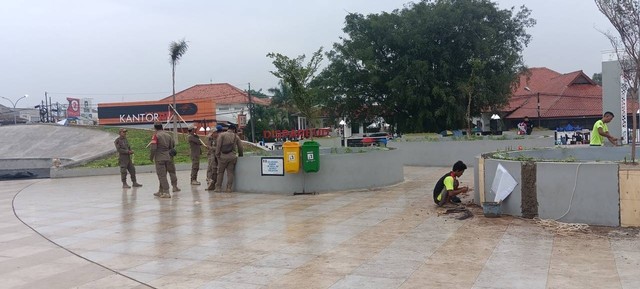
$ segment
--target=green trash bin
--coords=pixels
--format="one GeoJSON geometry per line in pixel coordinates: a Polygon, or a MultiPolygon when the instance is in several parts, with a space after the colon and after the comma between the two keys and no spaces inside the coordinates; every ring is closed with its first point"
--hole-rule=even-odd
{"type": "Polygon", "coordinates": [[[320,167],[320,163],[319,150],[320,146],[318,142],[312,141],[308,141],[303,144],[301,148],[302,156],[302,164],[304,172],[318,172],[320,167]]]}

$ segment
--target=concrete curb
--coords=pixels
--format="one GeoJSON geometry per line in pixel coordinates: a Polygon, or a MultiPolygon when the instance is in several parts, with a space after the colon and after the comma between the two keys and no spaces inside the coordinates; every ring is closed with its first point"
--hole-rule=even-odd
{"type": "MultiPolygon", "coordinates": [[[[82,177],[90,176],[113,175],[119,175],[120,171],[119,167],[97,168],[70,168],[62,167],[58,168],[50,168],[50,178],[59,178],[82,177]]],[[[156,171],[154,165],[146,165],[142,166],[136,166],[136,173],[155,173],[156,171]]],[[[176,164],[176,171],[186,171],[191,169],[191,164],[176,164]]],[[[200,169],[206,171],[207,167],[201,163],[200,169]]]]}

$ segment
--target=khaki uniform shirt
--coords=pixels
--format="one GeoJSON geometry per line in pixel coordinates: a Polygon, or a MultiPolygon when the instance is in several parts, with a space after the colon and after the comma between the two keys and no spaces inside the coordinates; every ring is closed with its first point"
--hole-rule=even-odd
{"type": "Polygon", "coordinates": [[[150,161],[169,161],[173,159],[168,152],[171,148],[175,148],[175,143],[173,137],[168,133],[158,129],[152,138],[150,148],[151,148],[150,157],[150,161]]]}
{"type": "Polygon", "coordinates": [[[114,144],[119,155],[119,159],[118,157],[120,167],[121,166],[126,166],[131,160],[131,148],[129,144],[128,145],[128,141],[125,137],[119,136],[114,142],[114,144]]]}
{"type": "Polygon", "coordinates": [[[236,133],[229,131],[220,133],[216,141],[216,156],[219,158],[224,155],[231,155],[235,156],[237,151],[239,156],[243,156],[243,150],[242,143],[240,139],[236,133]],[[221,150],[222,146],[230,143],[234,143],[232,151],[226,154],[222,153],[221,150]]]}
{"type": "Polygon", "coordinates": [[[216,144],[217,134],[214,138],[214,133],[212,133],[207,136],[207,146],[209,147],[208,150],[207,155],[213,155],[215,154],[216,144]]]}
{"type": "Polygon", "coordinates": [[[190,155],[192,159],[196,158],[194,159],[200,158],[201,152],[201,142],[199,136],[193,134],[189,134],[188,139],[188,140],[190,147],[190,155]]]}

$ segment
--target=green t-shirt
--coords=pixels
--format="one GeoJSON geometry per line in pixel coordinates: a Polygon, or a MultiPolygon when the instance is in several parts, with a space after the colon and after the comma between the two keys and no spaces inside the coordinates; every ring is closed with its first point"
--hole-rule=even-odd
{"type": "Polygon", "coordinates": [[[599,134],[598,129],[598,128],[602,128],[603,132],[608,132],[608,128],[606,124],[601,120],[599,120],[594,124],[593,129],[591,132],[590,141],[590,145],[597,145],[601,146],[605,143],[603,143],[603,139],[604,137],[599,134]]]}
{"type": "Polygon", "coordinates": [[[450,176],[446,176],[443,181],[444,187],[442,192],[438,195],[437,199],[439,202],[442,198],[442,193],[445,191],[443,190],[450,191],[454,190],[454,184],[455,180],[454,177],[450,176]]]}

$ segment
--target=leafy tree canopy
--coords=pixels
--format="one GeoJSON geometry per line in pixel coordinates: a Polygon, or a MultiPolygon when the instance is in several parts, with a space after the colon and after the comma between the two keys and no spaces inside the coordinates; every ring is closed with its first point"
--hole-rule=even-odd
{"type": "Polygon", "coordinates": [[[322,48],[314,52],[308,63],[304,64],[306,55],[301,55],[295,58],[291,58],[279,53],[270,53],[266,56],[272,59],[276,70],[270,72],[282,81],[289,91],[289,98],[298,112],[309,120],[313,126],[313,121],[318,119],[320,111],[320,106],[321,102],[319,96],[316,86],[311,84],[315,77],[319,66],[323,59],[322,52],[322,48]]]}
{"type": "Polygon", "coordinates": [[[597,83],[597,84],[602,86],[602,73],[594,73],[592,77],[592,80],[597,83]]]}
{"type": "Polygon", "coordinates": [[[403,132],[437,131],[442,129],[463,127],[467,121],[467,108],[473,117],[484,110],[496,109],[507,103],[512,87],[516,84],[518,73],[523,66],[522,50],[531,40],[525,29],[534,25],[536,21],[530,18],[530,10],[523,6],[518,9],[500,10],[496,3],[486,0],[424,0],[391,13],[371,14],[366,16],[354,13],[347,15],[343,31],[347,34],[327,55],[331,63],[321,74],[317,82],[326,92],[327,103],[335,115],[344,115],[353,120],[367,121],[379,115],[403,132]]]}
{"type": "Polygon", "coordinates": [[[249,89],[251,90],[245,90],[245,92],[249,93],[251,96],[261,98],[268,98],[269,96],[262,92],[262,89],[257,90],[257,91],[253,89],[249,89]]]}

